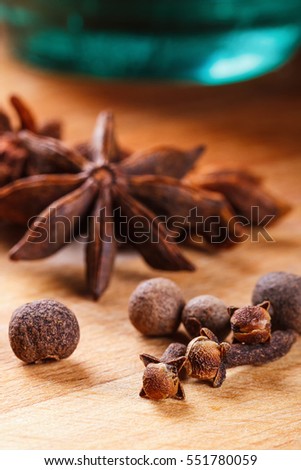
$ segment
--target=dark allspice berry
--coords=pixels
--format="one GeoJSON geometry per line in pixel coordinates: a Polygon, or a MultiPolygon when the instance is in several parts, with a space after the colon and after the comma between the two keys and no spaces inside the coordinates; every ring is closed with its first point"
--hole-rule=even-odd
{"type": "Polygon", "coordinates": [[[182,400],[186,397],[184,391],[179,379],[179,373],[182,369],[186,359],[185,357],[186,347],[184,344],[178,343],[171,343],[163,354],[160,359],[147,354],[140,355],[140,358],[143,362],[145,366],[143,377],[143,386],[140,392],[140,397],[156,400],[171,398],[182,400]]]}
{"type": "Polygon", "coordinates": [[[185,303],[181,290],[175,283],[168,279],[164,278],[154,278],[139,284],[132,294],[129,300],[129,316],[130,320],[137,330],[143,334],[149,336],[157,336],[172,335],[178,329],[181,319],[181,313],[185,303]]]}
{"type": "Polygon", "coordinates": [[[292,273],[282,272],[271,272],[261,277],[258,281],[253,291],[252,299],[252,303],[257,304],[266,300],[270,301],[271,305],[270,314],[272,318],[272,324],[273,330],[282,329],[294,329],[301,335],[301,277],[292,273]]]}
{"type": "Polygon", "coordinates": [[[220,340],[225,338],[230,331],[229,316],[226,305],[217,297],[210,295],[201,295],[189,300],[182,312],[182,321],[187,331],[191,337],[199,337],[200,327],[207,328],[213,332],[220,340]]]}
{"type": "Polygon", "coordinates": [[[225,358],[230,345],[225,342],[219,344],[215,335],[209,330],[205,328],[202,328],[199,337],[193,339],[187,346],[185,367],[188,375],[197,379],[211,382],[213,387],[220,387],[225,379],[226,375],[225,358]]]}
{"type": "Polygon", "coordinates": [[[69,356],[73,353],[79,343],[80,333],[78,322],[74,314],[64,305],[54,300],[44,299],[25,304],[20,307],[13,313],[9,326],[9,340],[14,353],[18,358],[27,363],[35,363],[44,361],[48,359],[60,360],[69,356]]]}
{"type": "Polygon", "coordinates": [[[267,301],[255,306],[245,306],[240,308],[230,307],[228,310],[231,317],[230,322],[233,333],[234,339],[240,343],[253,344],[264,343],[270,340],[271,334],[271,318],[268,311],[271,303],[267,301]]]}

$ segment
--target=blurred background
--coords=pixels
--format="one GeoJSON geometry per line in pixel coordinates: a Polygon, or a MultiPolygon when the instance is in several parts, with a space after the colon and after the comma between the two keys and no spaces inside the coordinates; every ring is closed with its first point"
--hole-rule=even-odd
{"type": "Polygon", "coordinates": [[[212,85],[241,81],[261,75],[283,65],[296,51],[300,43],[301,0],[53,0],[1,0],[0,5],[0,18],[9,34],[11,50],[21,59],[43,67],[104,77],[123,78],[171,79],[192,81],[212,85]]]}

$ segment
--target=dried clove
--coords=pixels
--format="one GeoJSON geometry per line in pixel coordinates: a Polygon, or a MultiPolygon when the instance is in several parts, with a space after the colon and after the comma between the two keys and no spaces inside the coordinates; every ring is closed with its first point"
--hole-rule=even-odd
{"type": "Polygon", "coordinates": [[[140,396],[144,398],[149,398],[155,400],[159,400],[169,398],[174,398],[182,401],[185,397],[184,390],[179,379],[179,374],[182,369],[186,359],[185,357],[186,347],[184,344],[178,343],[171,343],[163,354],[160,359],[147,354],[140,355],[140,358],[145,366],[143,377],[143,386],[140,392],[140,396]]]}
{"type": "Polygon", "coordinates": [[[226,355],[231,345],[225,342],[219,344],[217,338],[212,332],[206,328],[202,328],[200,332],[200,336],[193,339],[187,346],[185,368],[188,375],[199,380],[211,382],[213,387],[220,387],[225,379],[226,377],[226,369],[225,365],[226,355]]]}
{"type": "Polygon", "coordinates": [[[230,322],[233,333],[234,339],[240,343],[253,344],[264,343],[270,340],[271,334],[271,318],[268,311],[271,302],[266,301],[256,306],[246,306],[241,308],[231,307],[228,310],[231,317],[230,322]]]}
{"type": "Polygon", "coordinates": [[[80,334],[78,322],[75,316],[66,306],[55,300],[44,299],[25,304],[20,307],[13,313],[9,326],[9,339],[13,351],[18,358],[27,363],[35,363],[44,361],[48,359],[53,359],[58,360],[69,357],[74,351],[78,345],[80,334]]]}
{"type": "Polygon", "coordinates": [[[171,335],[176,332],[180,323],[182,310],[185,304],[185,302],[181,291],[177,285],[169,279],[161,278],[154,278],[139,284],[132,294],[129,301],[129,318],[133,325],[143,334],[149,336],[158,336],[171,335]]]}
{"type": "Polygon", "coordinates": [[[279,330],[273,332],[269,342],[262,344],[238,344],[240,343],[231,344],[227,351],[225,363],[227,368],[230,368],[245,365],[262,365],[273,361],[279,359],[287,354],[296,340],[298,335],[294,330],[289,330],[283,331],[279,330]]]}
{"type": "Polygon", "coordinates": [[[229,316],[226,305],[219,298],[209,295],[201,295],[188,301],[183,310],[182,315],[182,321],[188,333],[193,337],[199,336],[200,328],[207,328],[213,332],[218,338],[220,340],[224,339],[230,331],[229,316]]]}
{"type": "Polygon", "coordinates": [[[272,320],[272,326],[274,330],[279,329],[294,329],[301,335],[301,277],[292,273],[282,272],[271,272],[261,277],[257,282],[252,295],[252,303],[255,304],[268,300],[271,304],[270,313],[272,320]]]}

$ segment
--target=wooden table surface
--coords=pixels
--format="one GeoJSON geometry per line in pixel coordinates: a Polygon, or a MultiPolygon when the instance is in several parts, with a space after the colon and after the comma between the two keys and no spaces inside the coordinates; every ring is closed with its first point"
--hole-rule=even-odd
{"type": "Polygon", "coordinates": [[[30,263],[12,263],[7,258],[7,252],[18,234],[1,230],[0,245],[1,266],[0,275],[0,410],[1,448],[12,449],[299,449],[301,444],[301,341],[297,342],[285,358],[264,367],[244,367],[229,371],[227,380],[219,390],[191,380],[184,383],[187,399],[183,402],[168,400],[157,403],[139,398],[143,368],[138,356],[141,351],[160,356],[169,339],[145,339],[128,322],[127,305],[129,295],[140,281],[163,274],[179,284],[187,298],[207,293],[219,296],[228,304],[242,305],[249,302],[252,288],[258,276],[269,271],[286,270],[301,274],[301,200],[300,181],[301,171],[300,86],[300,60],[296,60],[281,71],[251,82],[217,88],[164,84],[112,83],[79,77],[75,78],[36,70],[17,63],[4,54],[1,60],[0,87],[0,101],[3,106],[10,92],[19,93],[30,102],[41,118],[61,116],[66,123],[65,136],[70,143],[85,139],[90,135],[97,113],[110,107],[116,114],[120,140],[129,148],[138,149],[161,143],[187,147],[206,142],[208,149],[204,162],[244,165],[265,176],[267,187],[294,204],[294,211],[270,231],[275,242],[245,243],[233,250],[210,255],[194,251],[186,252],[199,268],[195,273],[164,273],[153,271],[134,253],[121,253],[118,257],[111,285],[101,301],[94,303],[85,296],[83,256],[83,246],[72,245],[49,259],[30,263]],[[54,298],[67,304],[77,315],[81,329],[81,339],[78,349],[70,358],[61,362],[30,366],[23,365],[12,353],[7,338],[8,322],[14,309],[25,302],[48,297],[54,298]]]}

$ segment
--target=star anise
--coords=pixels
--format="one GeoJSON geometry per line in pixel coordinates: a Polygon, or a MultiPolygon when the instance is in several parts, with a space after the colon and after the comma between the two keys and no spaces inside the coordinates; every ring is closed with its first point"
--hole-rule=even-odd
{"type": "MultiPolygon", "coordinates": [[[[15,110],[19,121],[18,126],[14,128],[8,115],[0,109],[0,187],[10,182],[27,175],[40,173],[41,168],[35,167],[35,162],[31,161],[29,153],[22,143],[19,139],[19,133],[23,130],[28,130],[35,134],[58,138],[61,138],[61,125],[59,121],[55,120],[47,122],[41,126],[38,125],[34,116],[30,109],[21,98],[14,95],[10,98],[11,104],[15,110]]],[[[43,173],[56,172],[54,168],[43,168],[43,173]]]]}
{"type": "MultiPolygon", "coordinates": [[[[240,241],[240,226],[234,216],[248,214],[255,202],[260,204],[263,211],[270,210],[277,218],[285,212],[277,200],[269,195],[252,175],[245,171],[219,169],[205,173],[192,183],[186,176],[195,166],[203,152],[204,147],[200,146],[188,151],[182,151],[172,147],[161,147],[131,154],[120,147],[115,137],[114,120],[111,113],[101,113],[97,121],[92,141],[75,148],[69,147],[56,138],[39,135],[31,130],[19,130],[17,136],[19,145],[27,152],[26,162],[27,176],[0,188],[0,219],[26,225],[30,221],[30,228],[10,253],[11,258],[17,260],[27,260],[43,258],[51,255],[63,247],[78,231],[82,221],[87,222],[87,279],[89,290],[96,299],[104,292],[109,283],[118,244],[122,241],[132,245],[153,268],[165,270],[193,270],[194,266],[183,256],[177,244],[185,241],[198,247],[200,239],[204,239],[209,246],[231,246],[240,241]],[[174,229],[182,222],[180,232],[174,229]],[[247,188],[243,191],[240,182],[247,188]]],[[[4,118],[2,128],[8,127],[4,118]]]]}
{"type": "Polygon", "coordinates": [[[195,184],[206,190],[220,193],[226,198],[237,217],[244,225],[259,226],[266,223],[266,216],[274,218],[270,222],[275,222],[281,217],[290,211],[290,205],[284,200],[277,198],[263,187],[263,178],[248,171],[243,168],[232,168],[214,167],[211,166],[202,168],[202,172],[197,175],[195,184]]]}
{"type": "Polygon", "coordinates": [[[212,207],[216,213],[221,215],[221,221],[225,223],[224,210],[228,216],[226,201],[222,197],[200,193],[181,183],[178,179],[190,170],[203,152],[203,147],[198,147],[186,152],[167,147],[133,154],[124,160],[115,139],[112,114],[103,112],[99,117],[93,139],[93,149],[94,161],[88,160],[74,150],[69,148],[56,139],[34,135],[28,131],[21,131],[18,137],[32,157],[36,156],[44,167],[53,160],[59,161],[66,171],[64,174],[36,175],[20,179],[0,189],[0,219],[25,224],[31,217],[36,217],[29,229],[22,239],[11,251],[11,259],[39,259],[51,255],[60,249],[76,230],[79,220],[90,214],[87,248],[87,276],[89,289],[95,298],[99,297],[107,287],[111,273],[116,250],[116,237],[125,235],[122,220],[125,216],[127,231],[131,236],[126,240],[135,247],[152,267],[164,270],[194,270],[193,266],[181,253],[177,245],[168,240],[169,233],[165,226],[156,218],[156,214],[131,191],[131,181],[134,175],[147,174],[152,175],[160,184],[162,176],[155,176],[159,172],[169,175],[164,183],[172,189],[177,187],[189,196],[194,198],[193,202],[204,208],[212,202],[212,207]],[[141,230],[136,235],[134,226],[138,221],[145,233],[151,233],[141,244],[141,230]],[[48,229],[48,236],[41,239],[42,231],[48,229]],[[120,213],[114,213],[116,208],[120,208],[120,213]]]}

